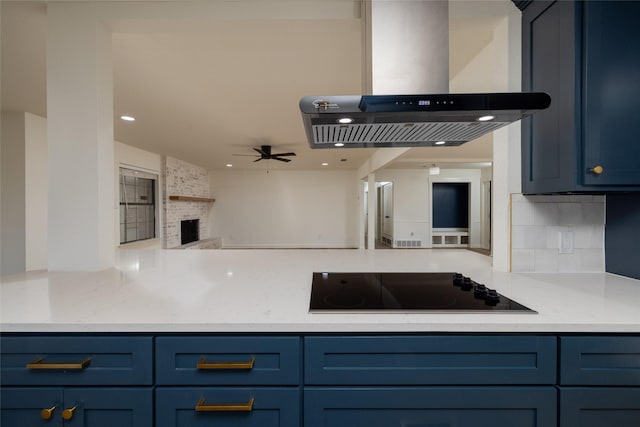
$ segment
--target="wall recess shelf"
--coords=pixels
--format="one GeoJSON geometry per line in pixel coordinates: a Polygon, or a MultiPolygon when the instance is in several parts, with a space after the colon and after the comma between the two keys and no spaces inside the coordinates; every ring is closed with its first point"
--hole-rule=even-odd
{"type": "Polygon", "coordinates": [[[215,202],[215,199],[211,198],[197,197],[191,196],[187,196],[169,195],[169,200],[175,201],[179,201],[198,202],[211,203],[215,202]]]}

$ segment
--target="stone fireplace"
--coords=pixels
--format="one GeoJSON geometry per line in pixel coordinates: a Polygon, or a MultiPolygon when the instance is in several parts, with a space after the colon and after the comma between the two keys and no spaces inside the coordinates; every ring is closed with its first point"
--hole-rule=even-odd
{"type": "Polygon", "coordinates": [[[163,248],[203,248],[207,242],[211,241],[207,227],[211,207],[213,203],[209,193],[209,177],[207,169],[170,157],[164,157],[162,166],[165,179],[165,185],[163,197],[164,233],[163,248]],[[184,240],[186,232],[188,243],[184,240]],[[193,244],[197,241],[203,244],[193,244]]]}

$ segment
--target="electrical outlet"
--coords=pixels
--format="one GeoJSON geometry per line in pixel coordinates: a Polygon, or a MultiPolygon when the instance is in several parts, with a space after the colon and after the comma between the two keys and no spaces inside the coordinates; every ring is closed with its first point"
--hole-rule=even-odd
{"type": "Polygon", "coordinates": [[[569,254],[573,253],[573,232],[569,231],[559,231],[559,253],[564,254],[569,254]]]}

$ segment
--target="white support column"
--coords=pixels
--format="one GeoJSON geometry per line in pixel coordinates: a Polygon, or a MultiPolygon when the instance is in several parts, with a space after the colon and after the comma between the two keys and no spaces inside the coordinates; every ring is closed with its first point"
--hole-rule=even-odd
{"type": "Polygon", "coordinates": [[[111,31],[100,19],[100,14],[95,3],[55,3],[48,3],[47,68],[47,130],[49,150],[49,250],[48,267],[50,271],[95,271],[113,266],[115,258],[114,232],[113,143],[113,87],[111,43],[111,31]]]}
{"type": "Polygon", "coordinates": [[[406,0],[371,0],[371,32],[372,88],[373,94],[398,94],[449,93],[449,58],[448,1],[444,0],[416,1],[406,0]]]}
{"type": "Polygon", "coordinates": [[[375,235],[377,220],[377,194],[375,182],[375,174],[371,172],[368,176],[368,204],[367,209],[368,213],[367,234],[367,249],[371,250],[375,249],[375,235]]]}

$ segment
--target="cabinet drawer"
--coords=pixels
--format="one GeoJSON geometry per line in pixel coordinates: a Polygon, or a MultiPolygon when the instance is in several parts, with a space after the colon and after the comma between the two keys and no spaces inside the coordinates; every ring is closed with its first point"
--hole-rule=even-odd
{"type": "Polygon", "coordinates": [[[640,386],[640,336],[618,337],[606,337],[560,337],[560,384],[565,385],[625,385],[640,386]]]}
{"type": "Polygon", "coordinates": [[[169,385],[298,385],[300,376],[300,339],[296,337],[160,337],[156,339],[157,384],[169,385]]]}
{"type": "Polygon", "coordinates": [[[556,339],[552,337],[506,336],[440,336],[418,337],[369,336],[363,337],[305,337],[305,384],[329,385],[333,384],[372,385],[415,385],[496,384],[554,384],[556,375],[556,339]]]}
{"type": "Polygon", "coordinates": [[[31,336],[27,337],[1,337],[1,381],[3,385],[150,385],[152,381],[152,337],[54,337],[31,336]]]}
{"type": "Polygon", "coordinates": [[[344,387],[306,387],[304,395],[304,427],[347,427],[358,426],[377,427],[400,426],[513,427],[531,426],[542,427],[556,427],[557,394],[554,387],[377,387],[358,388],[344,387]]]}
{"type": "Polygon", "coordinates": [[[202,426],[233,427],[247,427],[251,426],[270,427],[300,427],[300,393],[298,388],[267,387],[261,388],[211,388],[159,387],[156,391],[156,427],[181,427],[185,426],[194,427],[202,426]]]}
{"type": "Polygon", "coordinates": [[[560,387],[560,425],[568,427],[599,427],[603,426],[632,427],[640,426],[640,388],[621,388],[599,387],[595,388],[575,387],[566,388],[560,387]]]}

